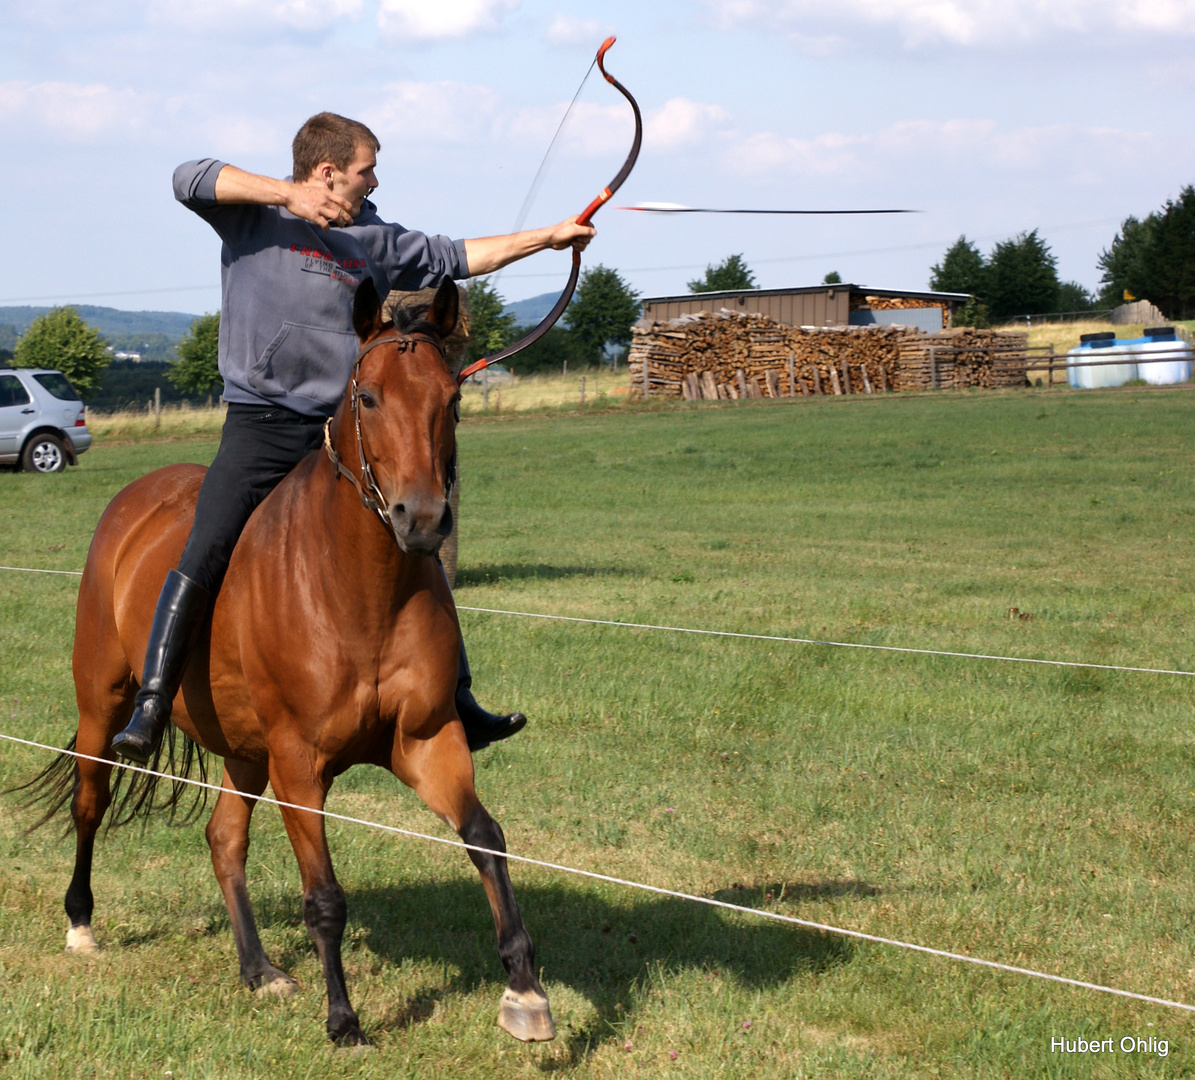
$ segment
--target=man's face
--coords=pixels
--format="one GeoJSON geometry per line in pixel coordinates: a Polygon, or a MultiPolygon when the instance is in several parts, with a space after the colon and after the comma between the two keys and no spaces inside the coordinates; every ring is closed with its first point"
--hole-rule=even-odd
{"type": "Polygon", "coordinates": [[[332,176],[332,191],[347,199],[352,205],[352,213],[355,218],[360,212],[363,199],[379,185],[375,174],[376,154],[372,148],[362,145],[358,145],[353,159],[344,171],[334,168],[332,176]]]}

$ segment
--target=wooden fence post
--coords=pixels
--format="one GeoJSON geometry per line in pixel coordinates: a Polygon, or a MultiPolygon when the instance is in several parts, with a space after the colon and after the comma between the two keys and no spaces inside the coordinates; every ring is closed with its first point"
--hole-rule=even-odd
{"type": "Polygon", "coordinates": [[[790,352],[788,360],[789,394],[790,397],[796,397],[796,392],[794,362],[794,355],[790,352]]]}
{"type": "Polygon", "coordinates": [[[160,428],[161,406],[161,394],[160,387],[155,387],[154,398],[154,430],[156,431],[160,428]]]}

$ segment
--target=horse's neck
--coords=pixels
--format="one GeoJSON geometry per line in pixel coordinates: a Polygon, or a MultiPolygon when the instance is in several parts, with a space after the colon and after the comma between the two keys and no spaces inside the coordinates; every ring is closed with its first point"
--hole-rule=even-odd
{"type": "MultiPolygon", "coordinates": [[[[383,623],[392,620],[426,571],[426,559],[402,553],[389,526],[382,521],[379,514],[365,505],[357,488],[336,469],[326,453],[321,454],[306,482],[302,501],[310,512],[301,513],[296,523],[299,528],[315,527],[319,529],[319,546],[326,554],[321,556],[335,580],[332,588],[363,619],[374,613],[383,623]]],[[[351,450],[344,462],[351,470],[357,456],[351,450]]]]}

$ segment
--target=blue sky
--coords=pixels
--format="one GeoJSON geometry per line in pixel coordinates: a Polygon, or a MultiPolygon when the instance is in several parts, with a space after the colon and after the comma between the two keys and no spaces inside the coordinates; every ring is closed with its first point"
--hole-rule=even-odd
{"type": "MultiPolygon", "coordinates": [[[[696,206],[781,208],[912,207],[925,213],[897,218],[819,219],[643,215],[603,209],[587,261],[615,268],[644,296],[679,292],[710,263],[741,252],[762,287],[814,284],[829,270],[873,288],[925,288],[930,267],[961,232],[989,250],[994,242],[1037,227],[1058,257],[1060,276],[1095,288],[1098,256],[1127,214],[1147,214],[1195,180],[1195,143],[1189,118],[1195,72],[1187,57],[1195,31],[1195,0],[663,0],[585,5],[535,0],[209,0],[193,6],[166,0],[4,0],[0,7],[0,137],[5,148],[0,194],[9,210],[0,304],[74,302],[201,312],[218,308],[218,241],[204,224],[172,201],[170,173],[184,159],[211,155],[272,176],[289,173],[289,139],[308,114],[327,108],[363,119],[382,140],[376,201],[390,220],[455,237],[502,233],[512,228],[553,132],[602,38],[619,35],[607,65],[641,103],[647,128],[640,162],[615,202],[667,201],[696,206]]],[[[578,213],[622,163],[631,135],[629,108],[594,72],[569,118],[527,220],[533,226],[578,213]]],[[[548,252],[505,271],[497,287],[511,301],[557,288],[567,274],[567,255],[548,252]]]]}

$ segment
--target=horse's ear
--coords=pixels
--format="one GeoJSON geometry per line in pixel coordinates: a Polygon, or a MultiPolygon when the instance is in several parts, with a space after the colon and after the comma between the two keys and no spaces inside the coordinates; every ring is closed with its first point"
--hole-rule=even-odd
{"type": "Polygon", "coordinates": [[[362,344],[379,330],[383,321],[381,303],[371,277],[365,276],[355,292],[352,314],[352,326],[362,344]]]}
{"type": "Polygon", "coordinates": [[[446,277],[439,287],[433,300],[427,319],[441,331],[443,337],[447,338],[454,330],[458,322],[460,306],[459,291],[453,278],[446,277]]]}

